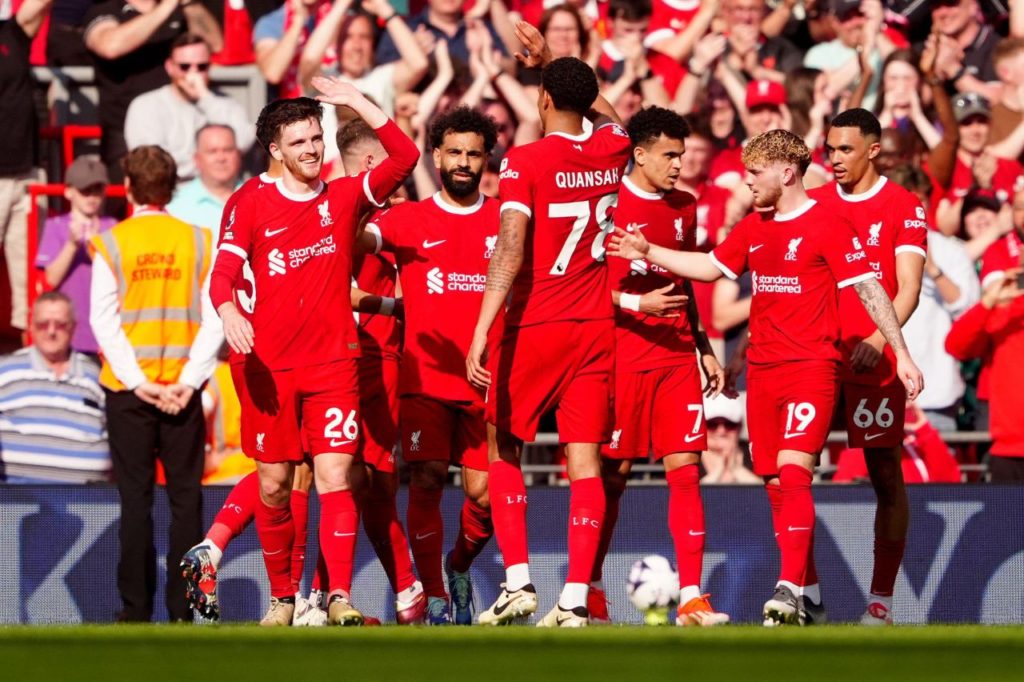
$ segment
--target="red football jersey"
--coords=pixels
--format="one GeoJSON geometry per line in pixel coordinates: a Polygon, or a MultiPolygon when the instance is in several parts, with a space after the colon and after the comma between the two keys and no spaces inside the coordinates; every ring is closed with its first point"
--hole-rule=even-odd
{"type": "MultiPolygon", "coordinates": [[[[992,189],[1000,201],[1005,202],[1010,200],[1015,192],[1024,188],[1024,169],[1018,161],[998,158],[997,167],[992,179],[992,189]]],[[[964,198],[975,184],[973,174],[969,166],[957,158],[950,186],[944,197],[952,201],[964,198]]]]}
{"type": "Polygon", "coordinates": [[[496,245],[499,225],[498,200],[481,196],[476,205],[466,208],[449,205],[438,193],[424,201],[402,203],[381,214],[367,229],[378,235],[380,248],[394,254],[405,304],[405,343],[401,366],[399,389],[401,395],[420,394],[446,400],[469,401],[481,399],[481,395],[466,379],[465,358],[471,343],[483,295],[490,258],[496,245]]]}
{"type": "MultiPolygon", "coordinates": [[[[616,312],[616,369],[622,371],[635,372],[680,365],[694,361],[694,338],[684,309],[676,318],[657,317],[618,308],[616,312]]],[[[688,192],[648,193],[637,186],[626,176],[620,188],[614,217],[615,225],[624,229],[639,229],[651,243],[675,250],[696,251],[696,199],[688,192]]],[[[609,258],[609,278],[612,289],[631,294],[641,294],[672,284],[676,285],[671,294],[681,294],[683,279],[644,260],[629,261],[621,258],[609,258]]]]}
{"type": "MultiPolygon", "coordinates": [[[[809,192],[810,196],[844,216],[853,224],[872,269],[891,300],[895,298],[899,287],[896,268],[896,256],[902,253],[914,253],[926,259],[928,225],[925,212],[917,196],[882,176],[870,190],[856,195],[847,194],[837,183],[832,182],[809,192]]],[[[875,332],[877,328],[854,290],[848,289],[840,293],[840,311],[843,355],[848,355],[858,343],[875,332]]],[[[895,355],[887,344],[880,363],[870,373],[854,374],[849,368],[849,362],[844,362],[842,376],[845,381],[868,385],[880,385],[896,377],[895,355]]]]}
{"type": "MultiPolygon", "coordinates": [[[[402,329],[397,317],[390,315],[360,313],[356,316],[357,330],[362,355],[388,358],[397,360],[401,355],[402,329]]],[[[397,276],[395,264],[385,256],[370,254],[355,257],[353,279],[359,289],[378,296],[395,297],[397,276]]]]}
{"type": "MultiPolygon", "coordinates": [[[[236,213],[235,207],[242,197],[262,189],[274,183],[274,179],[264,172],[244,182],[228,199],[223,209],[220,230],[221,235],[225,234],[228,225],[234,224],[236,213]]],[[[254,275],[247,260],[233,287],[233,297],[239,312],[251,322],[251,318],[255,299],[255,282],[254,275]]],[[[236,352],[228,346],[228,364],[244,363],[245,355],[236,352]]]]}
{"type": "Polygon", "coordinates": [[[709,171],[709,181],[716,186],[730,188],[743,181],[746,170],[742,162],[742,146],[725,148],[718,152],[712,161],[709,171]]]}
{"type": "Polygon", "coordinates": [[[672,38],[686,28],[700,9],[701,0],[655,0],[652,4],[652,13],[647,34],[644,39],[644,46],[648,48],[661,41],[672,38]]]}
{"type": "Polygon", "coordinates": [[[710,255],[717,267],[727,276],[735,280],[747,268],[752,272],[753,297],[751,305],[749,363],[763,365],[815,359],[840,360],[839,289],[873,278],[873,273],[851,222],[810,199],[805,205],[787,214],[754,213],[743,219],[710,255]]]}
{"type": "Polygon", "coordinates": [[[1024,242],[1017,230],[1009,233],[990,246],[985,252],[981,260],[980,276],[982,290],[1001,278],[1006,270],[1019,268],[1023,265],[1021,255],[1024,242]]]}
{"type": "Polygon", "coordinates": [[[588,130],[576,137],[556,131],[533,143],[512,149],[502,161],[499,186],[502,210],[518,210],[530,217],[523,264],[513,284],[508,310],[507,325],[520,326],[556,321],[604,319],[612,318],[613,311],[608,285],[604,243],[612,224],[611,215],[624,168],[630,156],[632,147],[627,134],[620,126],[610,123],[595,130],[588,130]]]}

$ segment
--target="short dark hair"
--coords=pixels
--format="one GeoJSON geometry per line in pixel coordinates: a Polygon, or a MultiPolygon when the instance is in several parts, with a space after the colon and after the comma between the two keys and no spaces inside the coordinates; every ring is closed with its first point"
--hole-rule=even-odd
{"type": "Polygon", "coordinates": [[[287,99],[280,99],[267,104],[259,114],[256,124],[256,138],[269,151],[269,144],[278,140],[283,128],[294,123],[315,118],[318,122],[322,120],[323,111],[319,102],[309,97],[298,97],[287,99]]]}
{"type": "Polygon", "coordinates": [[[143,145],[128,152],[121,162],[125,175],[131,181],[129,190],[133,200],[136,204],[163,206],[171,201],[177,182],[177,171],[174,159],[168,152],[156,145],[143,145]]]}
{"type": "Polygon", "coordinates": [[[652,15],[652,4],[651,0],[609,0],[608,17],[611,19],[621,19],[627,21],[639,21],[648,18],[652,15]]]}
{"type": "Polygon", "coordinates": [[[562,111],[571,111],[584,116],[590,110],[599,93],[599,87],[596,75],[589,65],[574,57],[563,57],[554,60],[544,67],[541,78],[541,87],[552,99],[555,109],[562,111]]]}
{"type": "Polygon", "coordinates": [[[450,133],[477,133],[483,138],[485,153],[490,154],[497,141],[497,127],[493,118],[481,112],[466,106],[459,106],[436,118],[429,128],[429,141],[432,149],[438,149],[442,147],[446,135],[450,133]]]}
{"type": "Polygon", "coordinates": [[[877,140],[881,137],[881,126],[876,116],[869,111],[863,108],[852,108],[844,111],[835,116],[832,120],[831,127],[847,128],[851,127],[859,129],[864,138],[872,136],[877,140]]]}
{"type": "Polygon", "coordinates": [[[196,33],[190,32],[186,32],[175,38],[171,45],[170,52],[172,52],[178,48],[198,44],[202,44],[206,46],[208,50],[212,53],[212,49],[206,39],[196,33]]]}
{"type": "Polygon", "coordinates": [[[652,106],[636,112],[627,125],[627,131],[633,145],[647,148],[663,135],[670,139],[683,140],[690,135],[691,130],[685,119],[676,112],[660,107],[652,106]]]}
{"type": "Polygon", "coordinates": [[[356,118],[338,129],[336,136],[336,143],[340,153],[345,156],[355,145],[366,142],[379,142],[379,139],[372,127],[361,118],[356,118]]]}

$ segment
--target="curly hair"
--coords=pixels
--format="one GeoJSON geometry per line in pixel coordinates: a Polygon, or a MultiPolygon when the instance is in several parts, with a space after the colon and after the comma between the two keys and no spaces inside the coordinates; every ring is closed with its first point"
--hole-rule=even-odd
{"type": "Polygon", "coordinates": [[[481,112],[466,106],[459,106],[439,116],[434,120],[429,129],[429,141],[432,149],[439,149],[443,144],[445,136],[449,133],[477,133],[483,138],[485,153],[490,154],[497,142],[497,125],[493,118],[481,112]]]}
{"type": "Polygon", "coordinates": [[[768,165],[779,162],[797,165],[801,175],[805,173],[811,161],[811,153],[805,143],[794,133],[786,130],[776,129],[758,135],[751,139],[742,152],[742,163],[747,167],[763,165],[768,165]]]}
{"type": "Polygon", "coordinates": [[[175,160],[168,152],[156,145],[144,145],[131,150],[121,161],[123,170],[130,183],[130,194],[135,204],[145,205],[163,206],[171,201],[177,182],[177,172],[175,160]]]}
{"type": "Polygon", "coordinates": [[[279,99],[271,102],[262,109],[257,119],[256,126],[256,137],[259,143],[269,152],[269,144],[278,140],[284,127],[314,117],[318,122],[322,120],[323,111],[319,102],[309,97],[298,97],[289,99],[279,99]]]}
{"type": "Polygon", "coordinates": [[[633,145],[648,148],[663,135],[668,138],[676,140],[683,140],[690,135],[691,130],[686,120],[679,114],[671,110],[655,106],[651,106],[636,113],[630,120],[627,126],[627,131],[633,145]]]}
{"type": "Polygon", "coordinates": [[[858,128],[864,138],[873,137],[876,142],[881,136],[881,126],[874,114],[867,110],[862,108],[852,108],[844,111],[835,116],[831,122],[831,127],[836,128],[858,128]]]}
{"type": "Polygon", "coordinates": [[[541,87],[552,99],[555,109],[562,111],[570,111],[584,115],[590,110],[599,93],[598,79],[591,67],[581,60],[573,57],[563,57],[554,60],[544,67],[541,77],[541,87]]]}

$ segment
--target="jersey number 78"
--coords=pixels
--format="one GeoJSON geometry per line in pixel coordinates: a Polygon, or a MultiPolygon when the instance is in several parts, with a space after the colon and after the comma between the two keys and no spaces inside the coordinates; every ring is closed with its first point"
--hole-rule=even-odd
{"type": "Polygon", "coordinates": [[[548,204],[548,218],[575,218],[570,232],[549,272],[550,275],[561,276],[567,272],[569,263],[590,222],[591,216],[595,214],[598,230],[591,247],[591,257],[595,260],[603,260],[605,256],[605,239],[614,227],[609,210],[617,205],[617,194],[612,193],[601,196],[592,213],[590,201],[580,201],[548,204]]]}

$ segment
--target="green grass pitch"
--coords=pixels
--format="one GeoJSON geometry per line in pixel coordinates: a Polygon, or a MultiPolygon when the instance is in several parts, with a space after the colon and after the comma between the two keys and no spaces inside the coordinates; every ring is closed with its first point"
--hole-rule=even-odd
{"type": "Polygon", "coordinates": [[[706,630],[645,627],[595,627],[578,631],[546,631],[533,628],[399,628],[266,630],[253,626],[91,626],[29,626],[0,628],[0,669],[5,680],[113,680],[223,682],[269,680],[282,681],[453,680],[470,682],[500,680],[559,680],[570,682],[589,680],[695,680],[706,681],[757,680],[869,681],[1024,680],[1024,627],[936,626],[867,629],[854,626],[774,629],[740,625],[706,630]]]}

